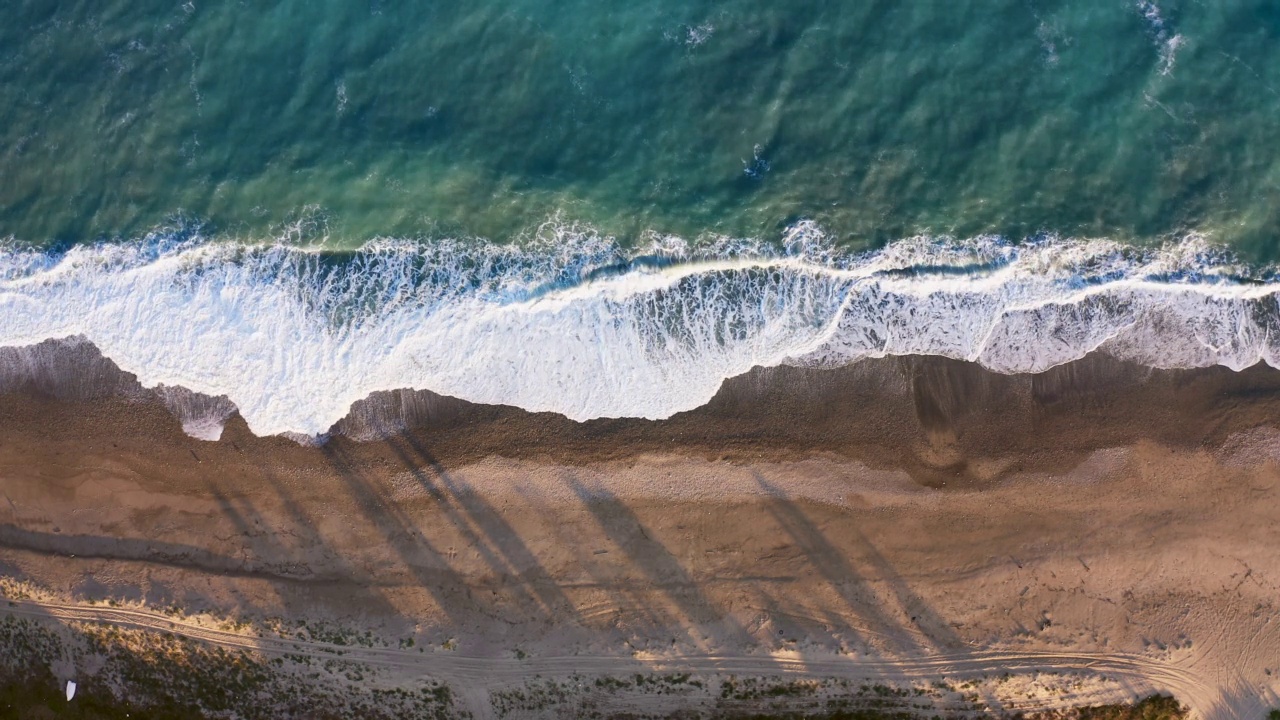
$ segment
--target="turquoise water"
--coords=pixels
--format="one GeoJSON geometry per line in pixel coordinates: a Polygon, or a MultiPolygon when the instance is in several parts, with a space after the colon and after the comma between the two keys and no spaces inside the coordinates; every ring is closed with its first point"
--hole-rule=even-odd
{"type": "Polygon", "coordinates": [[[1257,260],[1276,257],[1280,207],[1280,5],[1267,1],[1002,0],[922,2],[728,0],[632,3],[534,0],[494,3],[284,1],[257,3],[14,0],[0,10],[0,234],[37,245],[137,237],[176,218],[202,223],[209,234],[258,239],[296,230],[351,247],[377,236],[515,238],[551,218],[591,226],[632,245],[647,232],[776,238],[799,218],[814,219],[843,247],[867,247],[918,234],[999,234],[1016,240],[1042,232],[1150,243],[1190,231],[1201,231],[1257,260]]]}

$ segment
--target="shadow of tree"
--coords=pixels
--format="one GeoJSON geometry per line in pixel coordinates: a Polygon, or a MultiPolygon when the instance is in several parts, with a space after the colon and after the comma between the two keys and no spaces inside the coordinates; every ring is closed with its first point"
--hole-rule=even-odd
{"type": "Polygon", "coordinates": [[[490,503],[467,487],[445,469],[420,440],[407,435],[388,439],[387,444],[414,478],[436,501],[437,508],[453,526],[470,548],[478,553],[502,586],[514,595],[515,603],[528,610],[536,609],[543,620],[563,623],[574,622],[574,605],[558,586],[514,529],[490,503]]]}
{"type": "Polygon", "coordinates": [[[344,442],[340,440],[326,444],[320,449],[370,523],[380,532],[401,562],[402,569],[410,573],[420,587],[426,590],[434,597],[439,608],[452,618],[461,619],[460,611],[478,607],[472,596],[472,583],[453,568],[445,557],[396,503],[388,500],[385,488],[378,488],[346,450],[344,442]]]}
{"type": "Polygon", "coordinates": [[[632,570],[636,571],[646,582],[634,588],[618,583],[615,577],[598,577],[598,582],[607,587],[612,585],[614,592],[626,597],[626,603],[616,603],[620,612],[639,613],[644,615],[652,632],[673,632],[676,627],[686,635],[686,642],[696,647],[703,644],[703,639],[694,635],[696,626],[714,625],[729,643],[741,644],[750,641],[749,635],[733,616],[725,612],[707,597],[675,556],[647,530],[636,514],[620,499],[607,489],[586,487],[572,472],[567,470],[562,473],[565,482],[589,512],[605,535],[625,556],[632,570]],[[653,601],[653,592],[666,601],[663,607],[653,601]]]}

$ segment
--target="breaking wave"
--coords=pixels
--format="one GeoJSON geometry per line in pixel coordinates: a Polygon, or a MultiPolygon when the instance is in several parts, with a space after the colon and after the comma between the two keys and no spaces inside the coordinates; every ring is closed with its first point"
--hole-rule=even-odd
{"type": "Polygon", "coordinates": [[[414,388],[477,402],[556,412],[578,420],[602,417],[662,418],[706,404],[724,380],[760,365],[836,365],[890,355],[937,355],[973,361],[1003,373],[1039,372],[1097,351],[1157,368],[1183,368],[1220,364],[1236,369],[1280,359],[1280,317],[1275,276],[1250,270],[1196,237],[1150,251],[1108,241],[1042,237],[1015,244],[998,238],[911,238],[862,255],[835,250],[815,225],[805,222],[792,227],[778,245],[725,239],[696,244],[665,236],[630,251],[597,234],[556,227],[519,246],[467,241],[374,241],[353,252],[319,251],[284,242],[249,244],[207,240],[188,232],[157,232],[138,242],[77,246],[57,252],[8,247],[0,250],[0,347],[30,346],[50,338],[83,337],[147,387],[165,386],[230,399],[256,434],[323,435],[357,402],[377,391],[414,388]]]}

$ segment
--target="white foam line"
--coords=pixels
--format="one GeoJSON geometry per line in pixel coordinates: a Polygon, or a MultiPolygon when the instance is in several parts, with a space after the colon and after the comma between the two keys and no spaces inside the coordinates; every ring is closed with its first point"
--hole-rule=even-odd
{"type": "Polygon", "coordinates": [[[660,418],[707,403],[725,379],[760,365],[838,363],[897,354],[931,354],[970,360],[1002,372],[1038,372],[1098,349],[1159,368],[1276,363],[1276,283],[1246,285],[1226,279],[1239,269],[1198,238],[1145,254],[1107,241],[1045,240],[1018,246],[987,237],[964,241],[914,237],[862,256],[841,255],[810,222],[789,230],[784,254],[754,243],[725,241],[699,249],[665,237],[651,250],[671,264],[642,265],[587,280],[591,268],[616,266],[628,254],[597,236],[558,230],[553,240],[525,250],[485,244],[374,241],[337,268],[324,267],[316,251],[283,246],[171,241],[161,234],[134,245],[78,246],[55,260],[36,253],[0,249],[0,316],[0,346],[30,345],[48,338],[83,336],[150,388],[161,384],[231,398],[255,433],[319,436],[370,392],[406,388],[425,389],[475,402],[514,405],[580,419],[622,416],[660,418]],[[1187,277],[1167,283],[1152,277],[1187,277]]]}

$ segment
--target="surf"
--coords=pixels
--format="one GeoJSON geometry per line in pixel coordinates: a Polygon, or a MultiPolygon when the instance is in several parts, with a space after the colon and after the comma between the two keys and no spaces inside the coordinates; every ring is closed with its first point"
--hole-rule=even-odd
{"type": "MultiPolygon", "coordinates": [[[[57,252],[9,245],[0,250],[0,347],[20,348],[63,337],[89,342],[147,388],[159,388],[184,409],[193,395],[223,399],[183,424],[196,436],[215,440],[225,419],[237,410],[256,434],[321,438],[359,401],[382,390],[426,390],[468,401],[559,413],[575,420],[610,417],[665,418],[707,403],[725,380],[762,365],[832,366],[893,355],[936,355],[971,361],[1002,373],[1037,373],[1099,351],[1156,368],[1277,366],[1278,281],[1269,269],[1248,267],[1196,235],[1147,250],[1112,241],[1043,236],[1015,242],[998,237],[909,237],[868,253],[839,250],[815,223],[801,221],[773,242],[723,237],[699,242],[659,235],[631,249],[593,231],[558,226],[521,245],[469,240],[375,240],[343,253],[276,240],[249,242],[207,238],[187,230],[158,230],[136,241],[73,246],[57,252]]],[[[10,362],[0,373],[32,373],[31,363],[10,362]]]]}

